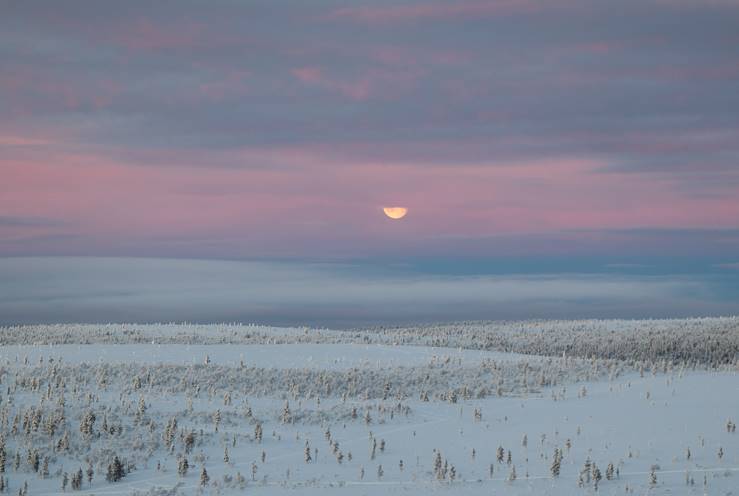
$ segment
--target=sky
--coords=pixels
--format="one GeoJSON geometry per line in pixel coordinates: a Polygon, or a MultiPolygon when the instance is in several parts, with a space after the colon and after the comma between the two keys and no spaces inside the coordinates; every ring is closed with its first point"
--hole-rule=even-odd
{"type": "Polygon", "coordinates": [[[6,1],[0,21],[0,257],[127,257],[350,264],[388,268],[400,264],[426,274],[460,275],[605,272],[647,276],[685,273],[689,266],[704,277],[736,278],[739,255],[739,4],[734,0],[568,0],[286,1],[36,2],[6,1]],[[409,215],[395,222],[382,215],[383,206],[406,206],[409,215]]]}

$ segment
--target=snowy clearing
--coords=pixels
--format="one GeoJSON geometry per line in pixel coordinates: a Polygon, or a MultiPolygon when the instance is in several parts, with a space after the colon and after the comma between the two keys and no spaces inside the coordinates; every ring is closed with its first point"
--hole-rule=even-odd
{"type": "Polygon", "coordinates": [[[14,495],[27,484],[29,494],[268,494],[480,494],[543,495],[612,494],[736,494],[739,486],[739,438],[734,427],[739,415],[739,331],[734,318],[682,321],[604,321],[504,323],[481,323],[342,331],[267,328],[252,326],[45,326],[2,329],[0,350],[1,410],[0,487],[14,495]],[[684,348],[673,338],[688,332],[696,346],[684,348]],[[641,359],[623,359],[623,355],[636,348],[641,359]],[[44,345],[24,344],[30,333],[44,345]],[[454,347],[432,347],[428,343],[443,343],[454,347]]]}
{"type": "Polygon", "coordinates": [[[174,344],[128,345],[51,345],[35,346],[21,345],[3,347],[2,356],[8,363],[26,360],[34,364],[41,359],[61,361],[65,364],[97,363],[166,364],[189,365],[203,364],[207,361],[215,365],[273,368],[308,368],[338,370],[356,367],[365,368],[378,368],[402,366],[419,366],[450,359],[469,365],[479,364],[484,360],[518,360],[531,357],[521,354],[449,348],[416,346],[396,347],[383,345],[345,344],[305,344],[259,345],[178,345],[174,344]]]}

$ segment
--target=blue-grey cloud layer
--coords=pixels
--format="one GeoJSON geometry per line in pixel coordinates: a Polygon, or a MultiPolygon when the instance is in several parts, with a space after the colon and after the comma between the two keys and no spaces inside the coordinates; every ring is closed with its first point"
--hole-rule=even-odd
{"type": "MultiPolygon", "coordinates": [[[[663,275],[647,276],[623,273],[597,274],[458,275],[429,273],[418,267],[338,265],[330,264],[229,262],[147,259],[51,258],[0,259],[0,324],[55,322],[122,322],[185,321],[212,322],[235,321],[298,325],[355,326],[369,324],[449,320],[535,318],[692,316],[710,314],[736,314],[739,310],[739,299],[727,292],[721,281],[705,274],[663,275]]],[[[735,290],[738,273],[732,280],[735,290]]]]}

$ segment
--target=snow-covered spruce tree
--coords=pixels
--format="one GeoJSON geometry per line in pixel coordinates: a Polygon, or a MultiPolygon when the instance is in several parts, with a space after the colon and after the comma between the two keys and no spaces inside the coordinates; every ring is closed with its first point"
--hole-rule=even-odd
{"type": "Polygon", "coordinates": [[[602,474],[599,468],[595,463],[594,463],[592,467],[592,472],[594,484],[594,488],[596,492],[598,489],[599,484],[602,479],[602,474]]]}
{"type": "Polygon", "coordinates": [[[115,455],[113,460],[108,466],[106,477],[107,482],[117,482],[121,480],[125,475],[124,467],[121,461],[117,455],[115,455]]]}
{"type": "Polygon", "coordinates": [[[194,431],[189,431],[184,437],[184,443],[185,453],[188,454],[191,452],[195,444],[196,436],[194,431]]]}
{"type": "Polygon", "coordinates": [[[177,419],[173,417],[167,422],[163,435],[163,439],[166,447],[169,447],[173,444],[175,435],[176,435],[178,426],[177,419]]]}
{"type": "Polygon", "coordinates": [[[189,463],[186,457],[181,457],[178,461],[178,474],[181,478],[186,476],[189,469],[189,463]]]}
{"type": "Polygon", "coordinates": [[[81,420],[79,429],[82,434],[86,439],[90,439],[94,433],[94,425],[96,418],[95,414],[92,410],[88,410],[83,416],[81,420]]]}
{"type": "Polygon", "coordinates": [[[40,466],[40,459],[39,454],[37,449],[30,450],[29,448],[27,456],[27,460],[28,464],[33,472],[38,473],[40,466]]]}
{"type": "Polygon", "coordinates": [[[213,416],[214,428],[215,432],[218,432],[221,420],[221,413],[220,409],[218,409],[214,412],[213,416]]]}
{"type": "Polygon", "coordinates": [[[287,424],[292,423],[292,414],[290,409],[289,402],[286,400],[283,407],[280,417],[280,419],[283,424],[287,424]]]}
{"type": "Polygon", "coordinates": [[[551,473],[553,478],[559,477],[560,473],[561,465],[561,457],[559,448],[555,448],[554,453],[552,458],[552,462],[550,468],[551,473]]]}
{"type": "Polygon", "coordinates": [[[137,419],[141,419],[145,415],[147,408],[143,395],[139,397],[139,399],[137,411],[137,419]]]}
{"type": "Polygon", "coordinates": [[[200,486],[203,487],[207,486],[210,480],[210,478],[205,467],[206,466],[203,466],[201,471],[200,478],[200,486]]]}
{"type": "Polygon", "coordinates": [[[612,462],[609,462],[606,469],[606,479],[610,481],[611,480],[613,480],[614,476],[614,466],[612,462]]]}
{"type": "Polygon", "coordinates": [[[73,490],[79,490],[82,488],[83,474],[81,467],[80,467],[77,472],[75,472],[72,476],[71,482],[71,486],[73,490]]]}
{"type": "Polygon", "coordinates": [[[440,451],[436,451],[433,463],[434,473],[437,479],[443,479],[442,473],[442,469],[443,463],[442,456],[440,451]]]}
{"type": "Polygon", "coordinates": [[[257,422],[254,429],[254,439],[255,439],[257,443],[261,443],[263,438],[263,428],[261,423],[257,422]]]}
{"type": "Polygon", "coordinates": [[[581,471],[581,475],[583,475],[586,483],[589,484],[591,480],[591,477],[592,463],[589,457],[587,457],[582,470],[581,471]]]}

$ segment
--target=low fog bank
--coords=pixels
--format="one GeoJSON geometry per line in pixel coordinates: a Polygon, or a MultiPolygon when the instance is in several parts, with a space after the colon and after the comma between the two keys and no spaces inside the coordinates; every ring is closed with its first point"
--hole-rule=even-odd
{"type": "Polygon", "coordinates": [[[0,258],[0,324],[71,322],[256,322],[275,325],[303,325],[339,327],[381,324],[482,319],[569,318],[633,318],[739,314],[739,303],[735,298],[722,297],[721,288],[707,276],[610,274],[443,275],[421,274],[390,266],[379,270],[351,264],[318,264],[291,262],[252,262],[163,259],[53,257],[49,258],[0,258]]]}

